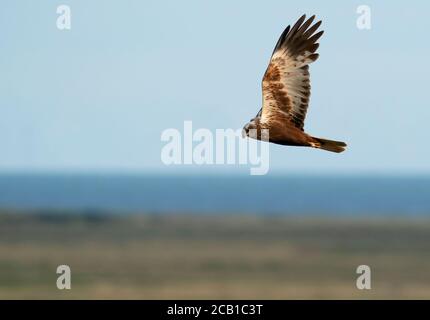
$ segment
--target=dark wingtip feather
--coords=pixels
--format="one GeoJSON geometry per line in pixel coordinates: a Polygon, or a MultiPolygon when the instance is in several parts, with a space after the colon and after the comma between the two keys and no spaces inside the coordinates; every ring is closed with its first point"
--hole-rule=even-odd
{"type": "Polygon", "coordinates": [[[313,25],[305,32],[304,31],[303,37],[308,38],[319,28],[322,22],[321,20],[317,22],[313,25]]]}
{"type": "Polygon", "coordinates": [[[290,25],[288,25],[283,32],[279,38],[277,42],[273,51],[272,56],[281,46],[283,42],[284,44],[285,39],[288,34],[290,29],[290,25]]]}
{"type": "Polygon", "coordinates": [[[306,50],[314,53],[318,46],[315,46],[316,42],[322,35],[324,31],[320,31],[314,34],[320,26],[322,22],[321,20],[316,22],[317,23],[312,24],[316,16],[312,15],[309,19],[306,20],[306,16],[304,13],[295,23],[291,29],[289,25],[284,31],[277,42],[277,43],[273,52],[274,54],[278,49],[289,47],[287,48],[293,52],[290,53],[297,53],[306,50]]]}
{"type": "Polygon", "coordinates": [[[295,35],[297,31],[301,26],[305,20],[306,19],[306,15],[305,14],[300,17],[291,29],[288,35],[287,36],[286,41],[287,41],[295,35]]]}

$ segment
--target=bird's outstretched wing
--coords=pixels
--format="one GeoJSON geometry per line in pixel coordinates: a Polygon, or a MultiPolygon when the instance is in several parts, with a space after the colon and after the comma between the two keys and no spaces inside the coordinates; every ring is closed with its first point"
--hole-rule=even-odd
{"type": "Polygon", "coordinates": [[[310,92],[310,82],[309,69],[308,65],[313,62],[319,57],[316,51],[319,45],[316,41],[321,37],[323,31],[315,33],[322,21],[320,21],[312,25],[315,15],[305,21],[306,17],[304,14],[292,27],[288,26],[281,35],[275,47],[268,67],[263,78],[262,84],[263,96],[263,104],[261,121],[265,122],[275,120],[289,121],[295,126],[303,130],[305,118],[309,102],[310,92]]]}

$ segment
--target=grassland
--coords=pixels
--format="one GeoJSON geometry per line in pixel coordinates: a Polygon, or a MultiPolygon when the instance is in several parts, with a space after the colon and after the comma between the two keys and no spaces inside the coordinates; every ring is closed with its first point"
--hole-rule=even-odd
{"type": "Polygon", "coordinates": [[[12,213],[4,211],[0,216],[0,299],[22,298],[27,299],[180,299],[234,298],[249,299],[281,299],[384,298],[388,299],[407,298],[430,298],[430,220],[374,218],[347,219],[331,218],[260,217],[248,215],[140,215],[122,216],[57,213],[12,213]],[[372,268],[372,290],[359,291],[356,287],[356,267],[363,263],[372,268]],[[72,289],[60,291],[56,287],[56,267],[62,264],[70,265],[72,272],[72,289]]]}

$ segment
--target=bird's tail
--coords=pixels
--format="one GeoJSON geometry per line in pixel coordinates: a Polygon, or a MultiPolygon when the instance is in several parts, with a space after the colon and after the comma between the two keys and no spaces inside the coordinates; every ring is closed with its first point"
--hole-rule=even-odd
{"type": "Polygon", "coordinates": [[[311,146],[315,148],[321,149],[333,152],[340,153],[344,151],[345,151],[346,145],[347,147],[346,143],[340,141],[336,141],[313,137],[314,141],[315,142],[311,142],[311,146]]]}

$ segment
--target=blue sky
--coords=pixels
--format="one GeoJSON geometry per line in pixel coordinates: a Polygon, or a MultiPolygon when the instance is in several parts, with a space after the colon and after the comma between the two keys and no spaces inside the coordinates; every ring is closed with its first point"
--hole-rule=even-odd
{"type": "MultiPolygon", "coordinates": [[[[283,29],[304,13],[317,15],[323,22],[324,35],[320,41],[320,59],[311,66],[312,96],[305,129],[313,135],[346,141],[349,145],[348,151],[341,154],[271,145],[271,172],[408,173],[430,173],[428,80],[430,48],[426,34],[430,27],[428,16],[430,4],[423,1],[244,1],[130,1],[83,0],[63,1],[4,0],[0,17],[0,171],[116,171],[151,172],[212,171],[210,167],[165,167],[160,160],[161,147],[160,134],[166,128],[182,128],[184,120],[192,120],[195,128],[241,128],[261,107],[261,79],[276,41],[283,29]],[[72,29],[67,32],[56,29],[57,5],[70,5],[72,13],[72,29]],[[368,4],[372,10],[372,29],[368,31],[356,29],[357,5],[368,4]]],[[[242,172],[244,168],[217,167],[217,170],[242,172]]]]}

